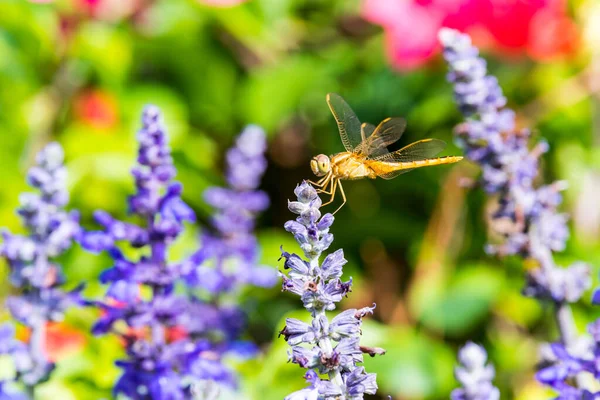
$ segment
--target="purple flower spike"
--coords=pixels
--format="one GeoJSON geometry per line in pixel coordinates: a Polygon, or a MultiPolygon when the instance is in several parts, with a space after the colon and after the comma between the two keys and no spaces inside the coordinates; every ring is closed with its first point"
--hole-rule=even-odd
{"type": "MultiPolygon", "coordinates": [[[[227,178],[230,187],[241,192],[256,190],[265,171],[267,166],[267,162],[264,156],[267,146],[264,130],[256,125],[248,125],[236,140],[235,146],[228,151],[226,158],[228,167],[227,178]]],[[[261,211],[268,206],[268,200],[263,195],[263,200],[260,205],[261,211]]]]}
{"type": "MultiPolygon", "coordinates": [[[[48,321],[61,321],[68,307],[83,303],[80,297],[81,287],[69,292],[62,287],[64,280],[61,266],[53,259],[67,251],[80,231],[77,213],[63,210],[70,198],[66,189],[67,171],[63,164],[64,154],[62,147],[57,143],[50,143],[36,156],[36,165],[31,168],[27,175],[27,182],[38,192],[32,193],[25,193],[20,196],[20,206],[17,211],[27,231],[27,235],[17,235],[6,231],[2,232],[3,242],[0,246],[0,255],[6,259],[10,268],[10,279],[12,284],[21,290],[21,294],[7,298],[6,304],[13,317],[31,330],[31,341],[27,344],[16,341],[13,336],[13,329],[7,326],[0,328],[0,354],[10,354],[15,364],[18,381],[23,384],[29,396],[33,395],[35,386],[49,378],[55,365],[45,357],[45,331],[48,321]]],[[[21,394],[11,389],[12,385],[10,381],[0,381],[0,398],[7,393],[11,393],[9,398],[21,398],[21,394]]]]}
{"type": "MultiPolygon", "coordinates": [[[[487,246],[487,252],[501,256],[516,255],[528,260],[534,267],[527,272],[524,294],[542,300],[550,301],[555,307],[555,317],[561,334],[560,343],[551,344],[553,355],[548,366],[538,372],[537,379],[544,384],[551,386],[560,394],[560,399],[574,399],[595,398],[599,395],[572,385],[582,370],[592,372],[596,377],[600,376],[600,363],[584,360],[594,354],[600,354],[589,346],[582,353],[578,350],[586,340],[578,336],[569,304],[577,302],[591,286],[590,269],[585,263],[577,262],[566,268],[556,266],[552,253],[564,250],[569,234],[566,215],[557,211],[563,199],[560,192],[567,187],[563,181],[536,188],[534,181],[539,174],[539,157],[550,149],[544,140],[530,146],[530,130],[515,128],[515,113],[506,107],[506,102],[496,78],[487,75],[486,64],[472,44],[469,36],[451,29],[443,28],[438,35],[449,67],[448,79],[454,86],[455,100],[467,120],[456,128],[456,136],[467,157],[482,167],[481,185],[487,193],[498,199],[498,206],[493,216],[492,226],[505,239],[499,244],[487,246]]],[[[600,295],[597,291],[592,299],[594,303],[600,303],[600,295]]]]}
{"type": "Polygon", "coordinates": [[[321,263],[319,260],[323,252],[329,248],[333,241],[333,235],[328,231],[335,220],[332,214],[321,215],[320,209],[321,201],[315,189],[305,181],[294,190],[297,200],[288,203],[289,210],[298,215],[296,219],[285,223],[284,227],[288,232],[292,233],[302,249],[306,260],[297,255],[282,251],[282,256],[285,260],[284,269],[287,273],[279,273],[283,281],[282,288],[299,296],[304,306],[311,315],[313,321],[309,324],[294,318],[287,318],[285,327],[280,332],[291,347],[289,353],[290,361],[308,370],[305,377],[310,386],[287,396],[285,400],[328,399],[363,399],[365,394],[375,394],[377,390],[376,374],[367,373],[361,365],[364,353],[372,356],[386,353],[383,349],[360,346],[361,326],[363,317],[373,312],[374,306],[358,310],[352,309],[341,312],[330,321],[324,312],[334,310],[339,301],[350,292],[352,281],[342,281],[343,267],[347,262],[341,249],[327,255],[321,263]],[[326,374],[327,379],[319,377],[326,374]]]}
{"type": "MultiPolygon", "coordinates": [[[[194,272],[197,283],[221,288],[227,284],[225,275],[215,276],[198,267],[212,255],[211,251],[218,249],[222,258],[244,256],[243,260],[248,263],[255,261],[256,245],[250,229],[253,225],[253,212],[264,209],[268,202],[263,193],[235,189],[235,196],[226,195],[217,204],[226,208],[215,224],[224,234],[226,245],[222,245],[217,238],[210,237],[205,246],[182,261],[173,263],[168,260],[168,253],[171,245],[185,229],[185,223],[197,221],[194,212],[182,199],[182,184],[173,180],[176,173],[159,109],[150,105],[143,110],[142,127],[137,136],[139,144],[137,164],[132,170],[137,192],[128,198],[129,212],[139,217],[140,225],[118,220],[104,211],[97,211],[93,216],[103,230],[79,234],[81,245],[91,252],[108,251],[114,264],[100,275],[101,282],[108,285],[105,301],[95,303],[104,313],[91,330],[96,334],[112,333],[121,337],[126,346],[127,358],[116,363],[124,371],[113,389],[116,397],[123,396],[132,399],[180,400],[192,398],[203,387],[212,387],[219,384],[235,386],[235,375],[221,362],[225,354],[232,353],[254,354],[249,345],[239,341],[244,323],[244,315],[234,307],[199,298],[194,288],[188,286],[187,278],[194,272]],[[121,243],[142,250],[137,257],[118,249],[121,243]],[[176,287],[185,287],[184,292],[176,287]]],[[[250,152],[237,154],[238,158],[256,157],[255,148],[251,147],[250,152]]],[[[262,270],[253,263],[251,272],[262,270]]],[[[256,135],[252,134],[250,141],[255,144],[256,135]]]]}
{"type": "Polygon", "coordinates": [[[495,373],[493,366],[488,364],[486,366],[487,358],[487,353],[483,347],[469,341],[459,352],[458,358],[461,365],[455,368],[455,375],[462,387],[454,390],[451,395],[451,400],[496,400],[500,399],[500,392],[492,383],[495,373]]]}
{"type": "Polygon", "coordinates": [[[560,182],[538,188],[533,187],[534,179],[539,174],[538,158],[549,149],[547,143],[541,142],[530,150],[528,145],[530,134],[529,130],[516,130],[513,111],[505,107],[506,101],[496,79],[487,75],[485,61],[479,57],[477,48],[472,45],[469,36],[451,29],[441,29],[439,37],[444,49],[444,55],[450,67],[448,78],[455,88],[455,99],[467,120],[457,128],[456,135],[468,158],[481,165],[483,173],[481,183],[486,192],[498,196],[498,208],[493,217],[501,226],[510,226],[499,232],[506,238],[503,244],[488,246],[488,252],[503,255],[515,254],[536,260],[539,267],[531,272],[530,284],[524,293],[541,298],[549,298],[556,302],[576,302],[590,286],[589,271],[584,267],[569,268],[568,272],[556,266],[552,259],[551,252],[563,250],[569,235],[566,215],[558,213],[557,208],[562,201],[560,193],[566,186],[560,182]]]}
{"type": "Polygon", "coordinates": [[[266,209],[269,204],[268,196],[257,188],[268,163],[264,155],[267,146],[265,132],[258,126],[250,125],[238,136],[233,147],[226,154],[227,167],[226,175],[229,188],[211,187],[204,192],[204,200],[217,210],[210,220],[214,230],[204,232],[201,238],[202,249],[188,263],[188,281],[213,294],[228,292],[242,285],[252,285],[262,287],[270,287],[276,284],[277,276],[275,268],[258,265],[258,244],[254,234],[255,220],[258,214],[266,209]],[[210,269],[205,263],[208,259],[215,264],[210,269]]]}

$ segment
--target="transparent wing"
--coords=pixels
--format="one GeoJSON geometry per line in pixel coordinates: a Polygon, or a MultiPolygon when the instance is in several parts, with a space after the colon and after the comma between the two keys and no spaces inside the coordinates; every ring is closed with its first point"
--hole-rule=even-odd
{"type": "MultiPolygon", "coordinates": [[[[444,141],[436,139],[425,139],[408,145],[394,152],[381,155],[374,159],[377,161],[384,162],[402,163],[422,160],[434,158],[442,151],[446,148],[446,144],[444,141]]],[[[411,168],[409,169],[402,169],[389,172],[382,174],[378,174],[378,176],[384,179],[392,179],[399,175],[410,171],[415,168],[411,168]]]]}
{"type": "Polygon", "coordinates": [[[356,152],[361,154],[371,159],[376,159],[379,157],[389,153],[387,147],[400,139],[406,127],[406,121],[401,118],[387,118],[380,123],[372,134],[363,141],[356,152]]]}
{"type": "Polygon", "coordinates": [[[427,159],[434,158],[445,149],[446,145],[444,141],[437,139],[425,139],[410,144],[394,152],[385,154],[375,158],[376,161],[397,162],[409,162],[427,159]]]}
{"type": "Polygon", "coordinates": [[[411,171],[416,168],[408,168],[410,169],[406,169],[389,172],[382,174],[378,174],[377,176],[384,179],[389,180],[394,178],[400,175],[411,171]]]}
{"type": "Polygon", "coordinates": [[[346,151],[350,152],[354,152],[357,147],[362,143],[362,135],[361,124],[357,116],[342,97],[334,93],[330,93],[326,95],[326,100],[331,111],[337,123],[341,139],[346,151]]]}
{"type": "Polygon", "coordinates": [[[374,125],[364,122],[361,126],[361,132],[362,142],[363,142],[372,135],[376,128],[374,125]]]}

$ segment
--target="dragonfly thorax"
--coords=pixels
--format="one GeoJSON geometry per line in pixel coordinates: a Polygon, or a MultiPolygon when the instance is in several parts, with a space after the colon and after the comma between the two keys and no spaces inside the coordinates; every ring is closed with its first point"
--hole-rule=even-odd
{"type": "Polygon", "coordinates": [[[331,165],[330,158],[324,154],[320,154],[314,157],[313,157],[310,164],[312,172],[317,176],[323,176],[329,173],[331,169],[331,165]]]}

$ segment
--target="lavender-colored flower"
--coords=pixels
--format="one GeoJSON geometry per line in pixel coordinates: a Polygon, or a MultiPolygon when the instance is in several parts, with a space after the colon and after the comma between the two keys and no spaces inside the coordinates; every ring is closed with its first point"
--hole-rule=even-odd
{"type": "Polygon", "coordinates": [[[377,390],[376,374],[365,372],[364,368],[357,365],[363,362],[363,352],[372,356],[385,353],[383,349],[359,346],[362,318],[373,312],[375,306],[348,310],[339,314],[330,321],[324,312],[336,309],[336,305],[350,290],[352,281],[342,281],[343,265],[347,263],[341,249],[329,254],[322,262],[319,261],[321,254],[333,243],[333,235],[328,231],[334,220],[332,213],[321,216],[320,207],[322,203],[315,189],[304,181],[294,192],[298,200],[289,202],[288,208],[299,217],[285,224],[285,229],[293,235],[302,248],[306,260],[297,255],[283,251],[282,256],[285,260],[284,268],[288,270],[287,274],[281,273],[283,290],[297,294],[312,317],[312,322],[308,324],[292,317],[286,320],[286,325],[280,333],[291,347],[289,354],[291,361],[308,370],[305,377],[311,386],[288,395],[285,400],[314,399],[363,399],[365,394],[375,394],[377,390]],[[327,375],[329,379],[321,379],[319,374],[327,375]]]}
{"type": "MultiPolygon", "coordinates": [[[[69,249],[79,230],[78,213],[64,211],[69,198],[66,188],[66,170],[63,164],[64,154],[59,143],[50,143],[36,156],[36,165],[29,170],[27,177],[28,183],[38,191],[34,193],[25,193],[20,196],[20,206],[17,211],[20,216],[27,231],[28,235],[16,235],[4,230],[2,234],[4,240],[0,248],[0,255],[6,259],[10,268],[10,280],[13,285],[21,290],[21,294],[7,298],[7,306],[14,318],[31,330],[31,338],[28,344],[22,346],[10,340],[10,328],[3,328],[2,336],[7,336],[3,353],[12,355],[16,365],[17,373],[16,379],[24,385],[31,397],[36,385],[48,379],[55,365],[45,357],[45,331],[48,321],[61,321],[65,311],[70,305],[81,304],[80,287],[68,292],[63,289],[64,277],[60,265],[53,259],[69,249]]],[[[10,383],[3,383],[2,390],[8,390],[10,383]]]]}
{"type": "Polygon", "coordinates": [[[493,366],[487,363],[487,353],[483,347],[469,341],[465,346],[461,348],[458,354],[458,358],[460,365],[455,368],[455,375],[461,386],[453,391],[451,395],[451,400],[498,400],[500,397],[500,392],[492,383],[495,373],[493,366]]]}
{"type": "Polygon", "coordinates": [[[15,381],[29,381],[41,374],[49,374],[53,365],[49,363],[36,363],[26,344],[20,341],[15,338],[15,330],[13,326],[8,324],[0,325],[0,355],[8,355],[14,363],[15,375],[12,379],[0,379],[0,399],[26,399],[29,397],[15,388],[15,381]]]}
{"type": "Polygon", "coordinates": [[[557,183],[539,188],[534,188],[534,179],[538,174],[538,158],[549,149],[547,143],[541,142],[530,151],[528,146],[530,131],[516,129],[513,110],[505,108],[506,102],[496,78],[486,74],[486,62],[478,56],[478,51],[471,43],[469,36],[450,29],[442,29],[439,36],[444,48],[444,55],[450,66],[449,81],[454,84],[456,101],[468,120],[456,129],[457,138],[468,158],[481,165],[483,171],[481,183],[486,192],[499,196],[499,207],[493,217],[510,221],[514,227],[505,234],[506,242],[499,246],[489,246],[488,251],[503,254],[518,254],[536,259],[544,266],[548,260],[545,252],[564,250],[568,234],[565,215],[557,213],[556,209],[561,203],[560,190],[564,189],[564,184],[557,183]]]}
{"type": "MultiPolygon", "coordinates": [[[[487,75],[485,61],[479,56],[468,35],[449,29],[442,29],[439,35],[450,70],[448,80],[454,84],[455,98],[467,120],[457,128],[456,135],[467,156],[482,167],[481,183],[485,191],[498,199],[498,207],[493,217],[493,224],[505,239],[500,245],[488,246],[488,252],[503,255],[517,255],[536,262],[537,267],[528,272],[524,294],[543,300],[550,300],[555,304],[557,322],[561,336],[561,343],[552,344],[554,356],[553,365],[538,372],[538,380],[555,388],[560,394],[560,399],[583,398],[594,395],[577,387],[573,387],[566,382],[577,378],[578,373],[586,369],[579,355],[573,354],[573,350],[581,340],[577,336],[569,304],[578,301],[591,284],[589,266],[578,261],[567,268],[558,267],[554,262],[553,252],[564,250],[569,234],[566,215],[557,211],[562,201],[561,192],[566,186],[562,181],[536,188],[533,181],[539,173],[538,158],[550,148],[543,140],[529,149],[530,131],[515,129],[514,112],[506,108],[506,101],[496,79],[487,75]]],[[[594,298],[600,301],[600,294],[594,298]]]]}
{"type": "MultiPolygon", "coordinates": [[[[244,313],[233,303],[240,288],[247,285],[262,287],[272,287],[277,281],[277,274],[275,269],[269,266],[263,266],[258,263],[258,243],[254,233],[256,216],[268,207],[269,199],[265,192],[258,190],[258,186],[267,166],[265,155],[267,145],[265,132],[258,126],[250,125],[237,137],[233,146],[226,154],[226,179],[228,187],[209,187],[204,193],[204,200],[216,209],[215,213],[210,219],[211,227],[202,232],[200,249],[180,265],[180,269],[193,292],[200,292],[200,297],[215,307],[213,312],[207,311],[207,307],[196,301],[194,314],[191,319],[192,328],[191,332],[202,332],[206,324],[213,325],[219,319],[224,335],[222,345],[217,349],[212,349],[215,357],[220,358],[223,353],[232,352],[243,358],[254,356],[257,352],[256,346],[251,343],[239,340],[246,321],[244,313]]],[[[203,379],[234,382],[232,374],[212,362],[204,361],[195,368],[196,372],[202,375],[203,379]]],[[[210,385],[201,392],[212,392],[210,385]]]]}
{"type": "Polygon", "coordinates": [[[272,267],[261,266],[257,264],[258,246],[256,238],[253,233],[257,214],[265,210],[270,203],[266,193],[257,189],[267,164],[264,154],[266,150],[266,139],[264,131],[259,126],[249,125],[237,138],[235,144],[226,154],[227,167],[226,176],[229,188],[211,187],[204,192],[204,200],[217,210],[210,221],[214,229],[205,231],[201,238],[202,247],[189,262],[187,280],[190,284],[200,287],[214,295],[231,291],[243,284],[250,284],[263,287],[273,286],[276,282],[277,276],[272,267]],[[206,263],[209,259],[213,265],[206,263]]]}
{"type": "MultiPolygon", "coordinates": [[[[138,163],[132,171],[137,191],[128,200],[130,213],[142,218],[143,225],[120,221],[102,211],[95,212],[94,217],[103,230],[81,234],[80,240],[84,248],[94,252],[107,251],[114,261],[113,266],[102,273],[99,280],[108,285],[107,300],[96,304],[105,312],[92,329],[95,334],[113,333],[121,336],[126,343],[127,359],[116,363],[124,372],[114,388],[114,392],[132,399],[158,399],[171,400],[191,398],[194,390],[202,381],[209,380],[233,385],[235,381],[233,374],[221,362],[223,355],[240,347],[237,341],[243,326],[242,314],[235,308],[202,301],[193,294],[175,290],[178,285],[185,286],[183,276],[189,274],[190,266],[204,261],[204,253],[198,252],[180,262],[173,263],[168,260],[169,247],[179,236],[185,227],[184,222],[195,222],[195,213],[181,200],[182,185],[172,180],[176,174],[159,109],[149,105],[143,112],[142,127],[137,136],[139,144],[138,163]],[[127,256],[117,247],[123,241],[132,247],[146,250],[138,259],[127,256]],[[116,327],[118,322],[127,326],[125,330],[116,327]]],[[[243,236],[249,233],[242,230],[243,236]]]]}
{"type": "Polygon", "coordinates": [[[527,281],[523,293],[528,296],[543,299],[551,299],[558,302],[566,302],[573,303],[579,300],[587,289],[590,287],[590,269],[588,265],[582,262],[576,262],[566,268],[553,268],[550,273],[546,273],[541,269],[536,269],[527,274],[527,281]]]}
{"type": "Polygon", "coordinates": [[[469,36],[450,29],[442,29],[440,33],[440,39],[444,47],[444,55],[450,66],[448,78],[455,86],[455,98],[468,120],[457,128],[457,136],[468,157],[482,166],[482,184],[488,193],[499,196],[498,208],[494,216],[494,220],[507,222],[511,227],[500,233],[506,237],[503,244],[488,247],[488,251],[502,255],[517,254],[537,261],[539,268],[531,272],[525,293],[542,298],[548,298],[559,304],[577,301],[590,286],[589,268],[579,262],[565,270],[555,266],[551,252],[564,250],[569,233],[566,226],[567,216],[556,211],[562,200],[559,192],[565,188],[564,182],[558,182],[538,188],[534,188],[533,181],[538,174],[538,157],[549,149],[547,143],[541,141],[530,151],[528,145],[529,131],[514,129],[514,112],[504,108],[506,102],[495,78],[486,75],[485,61],[479,57],[477,49],[472,45],[469,36]],[[477,88],[476,95],[464,88],[477,88]]]}
{"type": "MultiPolygon", "coordinates": [[[[597,389],[600,376],[600,319],[589,324],[587,329],[589,336],[582,336],[569,343],[552,343],[543,347],[542,368],[536,373],[536,379],[542,383],[551,387],[559,393],[558,399],[562,400],[581,399],[600,399],[600,393],[597,389]],[[596,378],[595,382],[588,379],[580,379],[583,371],[596,378]]],[[[593,295],[592,302],[597,306],[599,302],[598,288],[593,295]]]]}
{"type": "Polygon", "coordinates": [[[562,400],[581,399],[600,399],[600,393],[597,389],[597,382],[579,379],[581,372],[586,372],[598,380],[600,376],[600,319],[588,325],[588,332],[592,338],[582,337],[576,342],[568,346],[561,343],[553,343],[546,347],[547,351],[543,355],[543,367],[536,373],[536,380],[551,387],[559,393],[558,399],[562,400]]]}

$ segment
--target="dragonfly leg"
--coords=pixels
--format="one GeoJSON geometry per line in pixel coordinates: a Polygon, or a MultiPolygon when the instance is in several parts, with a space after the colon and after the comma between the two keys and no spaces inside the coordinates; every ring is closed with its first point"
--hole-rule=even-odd
{"type": "Polygon", "coordinates": [[[325,188],[330,184],[333,184],[333,176],[332,174],[328,174],[322,184],[320,188],[316,190],[318,194],[319,193],[323,193],[330,194],[330,192],[327,192],[325,188]]]}
{"type": "Polygon", "coordinates": [[[322,178],[317,182],[314,182],[310,180],[307,180],[307,182],[314,186],[318,187],[322,187],[326,185],[331,176],[331,174],[328,174],[322,178]]]}
{"type": "Polygon", "coordinates": [[[335,179],[333,178],[328,182],[329,186],[329,190],[324,187],[322,189],[318,189],[317,192],[320,193],[328,195],[332,195],[333,193],[333,186],[335,179]]]}
{"type": "Polygon", "coordinates": [[[339,186],[340,192],[342,196],[343,200],[342,204],[333,212],[333,216],[336,213],[345,205],[346,201],[346,196],[342,186],[341,182],[339,182],[339,186]]]}
{"type": "Polygon", "coordinates": [[[321,205],[321,207],[325,206],[333,202],[334,201],[338,183],[339,179],[332,179],[331,187],[331,191],[329,192],[327,192],[327,194],[331,194],[331,197],[329,201],[321,205]]]}

